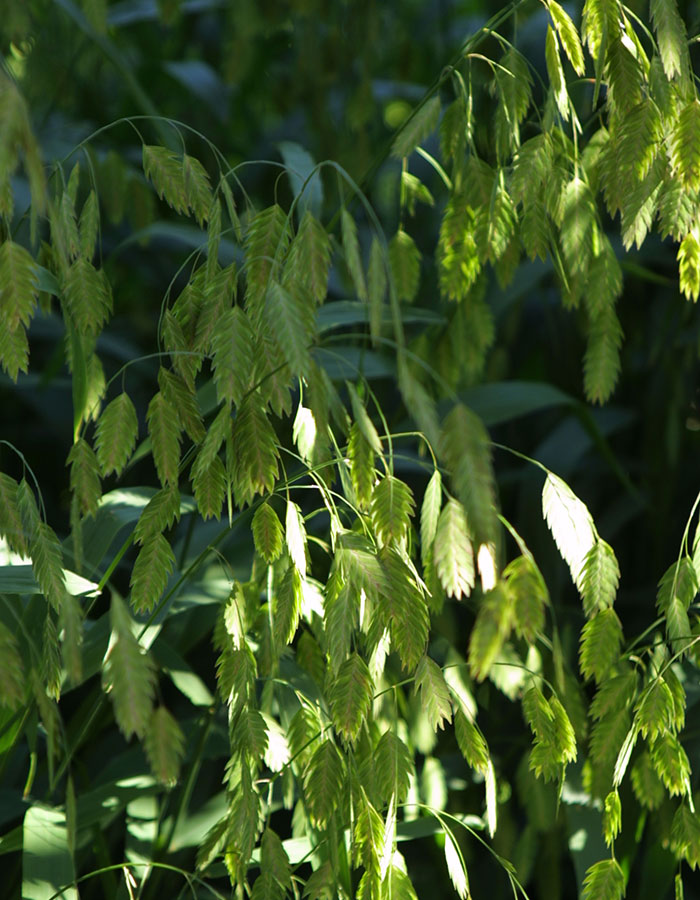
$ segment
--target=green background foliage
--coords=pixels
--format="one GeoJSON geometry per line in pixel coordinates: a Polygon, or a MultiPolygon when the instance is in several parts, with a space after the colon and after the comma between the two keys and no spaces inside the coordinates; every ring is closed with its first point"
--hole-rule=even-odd
{"type": "Polygon", "coordinates": [[[697,486],[700,253],[700,109],[696,81],[696,6],[669,0],[626,6],[615,0],[568,4],[520,0],[495,11],[477,0],[425,3],[217,0],[9,0],[0,28],[0,392],[0,852],[8,898],[102,897],[405,898],[417,897],[693,898],[700,859],[697,486]]]}

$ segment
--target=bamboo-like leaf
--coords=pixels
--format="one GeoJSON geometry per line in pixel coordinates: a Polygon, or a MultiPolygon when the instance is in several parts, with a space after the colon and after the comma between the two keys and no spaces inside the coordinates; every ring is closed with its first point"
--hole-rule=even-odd
{"type": "Polygon", "coordinates": [[[392,863],[389,867],[382,886],[382,897],[389,898],[392,900],[418,900],[417,896],[412,883],[408,875],[400,868],[392,863]]]}
{"type": "Polygon", "coordinates": [[[533,645],[544,626],[544,609],[549,601],[548,592],[543,577],[532,559],[527,556],[520,556],[513,560],[503,572],[503,577],[513,598],[514,625],[517,633],[529,643],[533,645]]]}
{"type": "Polygon", "coordinates": [[[272,492],[278,473],[278,456],[275,432],[264,411],[255,397],[251,396],[240,406],[233,428],[234,468],[234,486],[241,505],[250,501],[257,493],[266,494],[272,492]]]}
{"type": "Polygon", "coordinates": [[[101,487],[97,457],[90,446],[84,439],[80,438],[72,447],[67,458],[67,465],[71,466],[70,477],[71,489],[77,500],[82,515],[94,515],[97,510],[101,494],[101,487]]]}
{"type": "Polygon", "coordinates": [[[481,603],[470,637],[468,658],[470,671],[473,677],[480,681],[487,677],[492,665],[496,659],[510,631],[512,623],[512,599],[503,585],[499,583],[485,595],[481,603]]]}
{"type": "Polygon", "coordinates": [[[420,265],[421,255],[412,237],[400,228],[389,243],[389,258],[392,276],[398,299],[411,304],[415,298],[418,290],[420,276],[420,265]]]}
{"type": "Polygon", "coordinates": [[[35,286],[35,261],[25,248],[7,238],[0,246],[0,308],[0,322],[4,328],[15,331],[21,326],[27,327],[33,315],[38,292],[35,286]]]}
{"type": "Polygon", "coordinates": [[[214,377],[219,402],[226,402],[239,405],[251,385],[254,362],[255,344],[254,333],[247,315],[238,307],[234,307],[222,315],[212,338],[212,346],[214,377]]]}
{"type": "Polygon", "coordinates": [[[512,150],[518,147],[520,142],[520,124],[527,114],[532,98],[532,76],[526,60],[518,50],[511,45],[502,56],[495,71],[495,78],[500,102],[496,112],[495,128],[497,148],[502,158],[506,158],[512,150]]]}
{"type": "Polygon", "coordinates": [[[616,859],[612,858],[595,863],[587,869],[584,881],[583,900],[622,900],[625,889],[625,875],[616,859]]]}
{"type": "Polygon", "coordinates": [[[21,325],[14,329],[6,325],[0,319],[0,364],[12,380],[16,383],[19,372],[27,372],[29,363],[29,348],[26,330],[21,325]]]}
{"type": "Polygon", "coordinates": [[[95,191],[91,189],[81,211],[78,227],[79,233],[79,241],[81,254],[86,260],[90,261],[94,258],[100,222],[99,215],[99,205],[95,191]]]}
{"type": "Polygon", "coordinates": [[[491,463],[489,435],[478,416],[462,404],[457,404],[446,418],[442,428],[441,451],[450,470],[457,497],[463,504],[475,545],[487,544],[495,540],[497,529],[495,484],[491,463]]]}
{"type": "Polygon", "coordinates": [[[295,565],[290,565],[275,592],[273,607],[274,633],[282,646],[291,643],[296,633],[300,617],[303,596],[302,591],[302,581],[301,574],[295,565]]]}
{"type": "Polygon", "coordinates": [[[369,299],[361,255],[356,223],[348,211],[344,207],[341,213],[341,221],[342,243],[345,260],[358,299],[365,302],[369,299]]]}
{"type": "Polygon", "coordinates": [[[289,500],[286,507],[285,528],[285,540],[290,557],[294,565],[302,577],[306,575],[306,531],[303,518],[297,504],[289,500]]]}
{"type": "Polygon", "coordinates": [[[420,692],[421,706],[427,716],[433,731],[444,728],[444,721],[452,722],[452,708],[448,688],[442,670],[430,657],[424,655],[418,664],[415,675],[414,686],[414,693],[420,692]]]}
{"type": "Polygon", "coordinates": [[[581,44],[577,29],[568,14],[556,0],[547,0],[547,6],[557,31],[561,43],[574,70],[580,76],[584,76],[585,66],[581,44]]]}
{"type": "Polygon", "coordinates": [[[359,597],[347,586],[343,585],[339,590],[327,590],[326,599],[324,605],[324,620],[328,655],[330,659],[331,666],[335,671],[345,659],[350,651],[353,634],[358,624],[359,608],[359,597]]]}
{"type": "Polygon", "coordinates": [[[169,575],[172,570],[175,560],[174,555],[169,542],[162,534],[158,533],[145,538],[133,568],[130,580],[131,594],[131,604],[137,612],[150,611],[156,604],[165,588],[169,575]]]}
{"type": "Polygon", "coordinates": [[[128,395],[124,391],[106,406],[99,417],[96,429],[96,454],[103,477],[113,472],[120,475],[133,451],[138,434],[138,422],[135,409],[128,395]]]}
{"type": "Polygon", "coordinates": [[[667,732],[661,735],[656,739],[651,747],[650,754],[652,763],[656,772],[671,796],[678,795],[683,795],[690,792],[690,764],[686,753],[683,747],[675,736],[667,732]]]}
{"type": "Polygon", "coordinates": [[[279,205],[275,204],[257,213],[249,225],[246,237],[247,284],[246,289],[246,311],[254,330],[258,327],[262,319],[265,297],[269,278],[281,268],[291,235],[287,216],[279,205]]]}
{"type": "Polygon", "coordinates": [[[581,674],[587,679],[594,678],[599,685],[607,676],[611,668],[617,664],[623,636],[621,624],[613,608],[606,608],[596,613],[585,625],[581,633],[580,652],[579,657],[581,674]]]}
{"type": "Polygon", "coordinates": [[[684,236],[679,248],[677,257],[679,264],[679,277],[680,289],[687,299],[696,302],[700,293],[700,233],[694,228],[684,236]]]}
{"type": "Polygon", "coordinates": [[[39,531],[40,519],[39,512],[33,491],[24,477],[19,483],[17,489],[17,504],[21,519],[24,536],[32,543],[37,536],[39,531]]]}
{"type": "Polygon", "coordinates": [[[673,819],[671,831],[671,848],[678,859],[684,859],[694,871],[700,864],[700,818],[697,812],[692,810],[687,804],[683,803],[679,807],[673,819]]]}
{"type": "Polygon", "coordinates": [[[194,495],[199,512],[205,520],[213,517],[219,520],[226,495],[227,483],[226,471],[220,458],[216,455],[207,467],[200,465],[193,467],[192,483],[194,495]]]}
{"type": "Polygon", "coordinates": [[[453,836],[447,831],[445,831],[445,845],[444,849],[447,868],[450,879],[458,895],[462,900],[466,900],[470,897],[469,884],[466,865],[461,851],[455,842],[453,836]]]}
{"type": "Polygon", "coordinates": [[[485,774],[488,769],[490,758],[489,750],[483,735],[476,726],[463,712],[458,710],[455,714],[455,733],[460,750],[467,763],[476,771],[485,774]]]}
{"type": "Polygon", "coordinates": [[[643,737],[648,737],[651,743],[658,736],[667,732],[673,726],[674,712],[674,701],[670,689],[663,679],[657,677],[644,691],[637,706],[636,715],[636,723],[643,737]]]}
{"type": "Polygon", "coordinates": [[[161,367],[158,376],[159,387],[165,399],[177,412],[181,426],[196,445],[204,439],[206,433],[195,392],[180,375],[161,367]]]}
{"type": "Polygon", "coordinates": [[[687,190],[694,191],[700,187],[700,102],[697,98],[685,105],[679,115],[670,138],[671,144],[671,159],[676,173],[687,190]]]}
{"type": "Polygon", "coordinates": [[[152,661],[136,639],[132,629],[132,622],[126,607],[117,595],[113,593],[110,612],[111,635],[110,642],[103,664],[105,689],[111,694],[117,723],[127,740],[133,734],[143,738],[151,721],[155,685],[155,674],[152,661]]]}
{"type": "Polygon", "coordinates": [[[454,196],[447,203],[440,229],[437,253],[438,268],[441,294],[451,300],[463,301],[482,270],[475,237],[475,219],[473,210],[464,197],[454,196]]]}
{"type": "Polygon", "coordinates": [[[301,377],[306,376],[310,363],[309,345],[311,341],[313,328],[313,296],[305,290],[298,291],[288,290],[272,278],[268,286],[265,301],[265,313],[268,327],[279,345],[292,374],[301,377]]]}
{"type": "Polygon", "coordinates": [[[364,436],[363,432],[357,422],[353,422],[350,431],[348,442],[348,454],[350,461],[350,473],[357,502],[361,509],[367,509],[370,503],[376,479],[374,463],[375,459],[375,454],[371,446],[364,436]]]}
{"type": "Polygon", "coordinates": [[[158,706],[152,713],[144,738],[144,746],[151,770],[156,778],[160,783],[170,787],[174,786],[178,779],[180,766],[185,750],[185,737],[178,723],[165,706],[158,706]]]}
{"type": "Polygon", "coordinates": [[[598,610],[613,606],[619,582],[620,573],[619,568],[613,549],[599,537],[588,552],[582,566],[581,575],[581,590],[585,615],[589,618],[598,610]]]}
{"type": "Polygon", "coordinates": [[[575,275],[585,274],[593,256],[594,242],[597,238],[598,229],[595,203],[589,185],[578,176],[574,177],[565,187],[561,203],[561,218],[560,227],[562,246],[569,271],[575,275]]]}
{"type": "Polygon", "coordinates": [[[574,583],[581,590],[583,575],[583,566],[586,556],[595,544],[596,536],[593,521],[585,504],[576,496],[562,479],[550,472],[547,476],[543,487],[542,498],[543,513],[561,555],[568,566],[574,583]]]}
{"type": "Polygon", "coordinates": [[[379,541],[384,545],[393,541],[401,541],[406,535],[410,526],[410,519],[414,510],[414,502],[411,490],[402,480],[388,474],[376,484],[372,493],[370,512],[374,529],[379,541]]]}
{"type": "Polygon", "coordinates": [[[328,822],[338,804],[343,784],[344,768],[342,760],[334,744],[328,738],[316,749],[305,770],[304,781],[307,810],[313,823],[319,828],[323,828],[328,822]]]}
{"type": "Polygon", "coordinates": [[[684,75],[688,67],[688,54],[686,29],[675,0],[651,0],[650,7],[651,19],[656,32],[659,51],[666,77],[671,81],[676,75],[684,75]]]}
{"type": "Polygon", "coordinates": [[[424,564],[431,549],[437,530],[442,500],[442,479],[440,471],[436,467],[426,487],[421,508],[421,519],[420,526],[422,559],[424,564]]]}
{"type": "Polygon", "coordinates": [[[568,121],[571,113],[568,94],[562,64],[560,59],[559,42],[555,32],[548,24],[545,45],[545,59],[550,84],[559,113],[564,121],[568,121]]]}
{"type": "Polygon", "coordinates": [[[631,780],[635,796],[641,807],[652,811],[659,808],[666,797],[664,786],[656,773],[649,754],[645,752],[638,756],[631,772],[631,780]]]}
{"type": "Polygon", "coordinates": [[[268,734],[265,720],[257,709],[248,706],[242,709],[238,717],[232,725],[231,734],[231,743],[233,752],[247,755],[255,763],[260,764],[268,746],[268,734]]]}
{"type": "Polygon", "coordinates": [[[387,269],[384,249],[376,235],[372,237],[367,276],[369,310],[370,332],[373,339],[377,340],[381,335],[384,302],[387,288],[387,269]]]}
{"type": "Polygon", "coordinates": [[[369,670],[365,662],[357,653],[353,654],[341,664],[332,685],[329,701],[334,726],[346,742],[354,743],[367,716],[373,699],[374,688],[369,670]]]}
{"type": "Polygon", "coordinates": [[[80,333],[93,336],[98,334],[107,320],[112,309],[112,294],[110,285],[103,270],[97,270],[85,257],[78,257],[70,266],[65,276],[62,292],[62,296],[75,326],[80,333]]]}
{"type": "Polygon", "coordinates": [[[211,209],[213,199],[208,174],[200,162],[192,156],[185,154],[182,162],[184,195],[187,206],[201,226],[207,219],[211,209]]]}
{"type": "Polygon", "coordinates": [[[399,553],[393,550],[385,550],[382,554],[382,563],[386,577],[386,589],[382,602],[384,618],[389,620],[393,646],[398,653],[405,669],[411,671],[418,662],[425,651],[428,634],[429,621],[428,612],[421,588],[417,582],[414,570],[409,567],[399,553]]]}
{"type": "Polygon", "coordinates": [[[280,521],[270,503],[266,502],[259,506],[253,517],[252,524],[253,539],[256,551],[269,565],[281,556],[283,546],[284,534],[280,521]]]}
{"type": "Polygon", "coordinates": [[[34,538],[30,546],[30,553],[35,578],[47,600],[55,610],[60,611],[66,591],[64,571],[62,563],[63,559],[61,546],[52,528],[44,522],[40,521],[37,526],[34,538]]]}
{"type": "Polygon", "coordinates": [[[363,404],[354,385],[350,383],[347,383],[348,390],[351,400],[354,418],[363,435],[374,452],[378,454],[382,454],[382,444],[376,429],[363,404]]]}
{"type": "Polygon", "coordinates": [[[615,838],[620,832],[622,819],[622,813],[619,795],[617,791],[613,791],[606,796],[604,805],[603,826],[604,837],[607,845],[611,847],[615,838]]]}
{"type": "Polygon", "coordinates": [[[295,268],[295,277],[301,277],[314,300],[318,304],[322,303],[326,296],[328,284],[328,275],[330,263],[330,239],[324,227],[307,208],[302,217],[297,234],[292,243],[290,250],[290,260],[294,260],[295,268]]]}
{"type": "Polygon", "coordinates": [[[23,663],[15,637],[2,621],[0,621],[0,705],[12,711],[18,709],[24,701],[26,690],[26,683],[23,663]]]}
{"type": "Polygon", "coordinates": [[[377,742],[373,755],[373,771],[379,793],[383,801],[388,802],[391,797],[395,797],[397,803],[403,803],[408,793],[411,778],[413,771],[413,758],[403,741],[392,731],[388,729],[377,742]]]}
{"type": "Polygon", "coordinates": [[[159,390],[154,396],[149,404],[146,418],[151,439],[153,458],[161,485],[177,485],[179,479],[180,443],[181,433],[177,411],[168,403],[163,394],[159,390]]]}
{"type": "Polygon", "coordinates": [[[406,123],[400,126],[392,147],[392,154],[399,159],[409,156],[436,128],[439,120],[441,108],[439,95],[435,94],[416,109],[406,123]]]}
{"type": "Polygon", "coordinates": [[[143,145],[142,154],[142,162],[145,175],[153,184],[159,197],[177,212],[185,214],[188,212],[188,191],[185,181],[185,173],[182,160],[169,150],[163,147],[152,145],[143,145]]]}
{"type": "Polygon", "coordinates": [[[474,554],[469,535],[467,521],[462,505],[455,499],[450,498],[440,514],[435,537],[433,560],[440,582],[446,594],[457,599],[469,596],[475,584],[474,554]]]}
{"type": "Polygon", "coordinates": [[[600,719],[609,714],[615,713],[623,709],[630,704],[636,695],[637,676],[633,668],[627,667],[623,674],[607,678],[601,683],[597,690],[590,708],[590,715],[595,719],[600,719]]]}
{"type": "Polygon", "coordinates": [[[0,473],[0,533],[5,539],[10,549],[25,557],[29,556],[29,550],[19,506],[18,485],[14,479],[4,473],[0,473]]]}

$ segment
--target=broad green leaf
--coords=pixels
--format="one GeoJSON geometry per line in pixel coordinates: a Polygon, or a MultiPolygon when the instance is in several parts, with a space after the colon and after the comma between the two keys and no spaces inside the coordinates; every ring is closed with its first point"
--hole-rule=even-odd
{"type": "Polygon", "coordinates": [[[37,804],[29,807],[25,813],[22,829],[22,881],[21,896],[27,900],[49,900],[60,895],[63,900],[77,900],[78,896],[77,889],[73,886],[62,889],[73,882],[76,876],[73,859],[70,851],[65,811],[37,804]]]}

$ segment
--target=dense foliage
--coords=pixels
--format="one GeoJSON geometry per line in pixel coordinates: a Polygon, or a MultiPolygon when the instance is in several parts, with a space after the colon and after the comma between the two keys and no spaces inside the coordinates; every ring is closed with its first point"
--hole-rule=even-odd
{"type": "Polygon", "coordinates": [[[269,2],[12,0],[0,30],[0,357],[3,412],[0,454],[0,845],[9,895],[36,900],[101,897],[408,898],[421,896],[697,897],[690,873],[700,861],[697,596],[700,567],[693,480],[700,423],[694,405],[700,283],[700,109],[685,13],[671,0],[652,0],[650,15],[614,0],[587,0],[582,10],[519,0],[486,21],[478,5],[269,2]]]}

